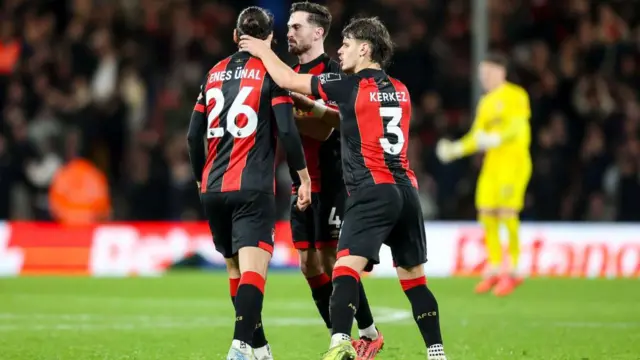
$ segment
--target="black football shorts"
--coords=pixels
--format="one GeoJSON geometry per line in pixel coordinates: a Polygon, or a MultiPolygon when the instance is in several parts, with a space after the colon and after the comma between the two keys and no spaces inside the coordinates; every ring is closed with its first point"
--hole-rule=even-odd
{"type": "Polygon", "coordinates": [[[423,264],[427,261],[426,239],[423,218],[418,194],[415,188],[408,186],[389,184],[381,184],[355,189],[346,200],[345,216],[338,246],[338,258],[347,255],[353,255],[365,257],[369,260],[369,266],[379,263],[379,252],[382,244],[388,245],[391,250],[395,266],[407,268],[423,264]]]}
{"type": "Polygon", "coordinates": [[[297,195],[292,195],[291,202],[291,225],[294,247],[299,250],[303,250],[311,248],[321,249],[324,248],[336,248],[342,223],[344,205],[346,197],[346,190],[332,191],[327,190],[320,193],[312,193],[312,203],[303,213],[296,208],[297,195]]]}
{"type": "Polygon", "coordinates": [[[347,195],[346,188],[342,182],[338,188],[323,188],[320,198],[320,216],[322,223],[320,228],[322,243],[325,246],[330,246],[336,249],[344,217],[344,212],[347,195]]]}
{"type": "Polygon", "coordinates": [[[201,199],[205,214],[208,220],[216,250],[226,258],[233,258],[242,247],[258,247],[272,253],[274,245],[273,237],[276,218],[275,201],[274,195],[257,191],[244,190],[244,191],[205,193],[201,195],[201,199]]]}

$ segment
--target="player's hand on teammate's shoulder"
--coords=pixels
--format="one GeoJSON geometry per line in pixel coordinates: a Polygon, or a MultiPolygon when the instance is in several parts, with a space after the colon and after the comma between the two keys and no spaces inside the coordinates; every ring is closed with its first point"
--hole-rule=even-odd
{"type": "Polygon", "coordinates": [[[271,50],[267,43],[263,40],[258,39],[248,35],[242,35],[240,38],[240,42],[238,43],[240,50],[249,52],[252,55],[259,58],[266,53],[265,52],[271,50]]]}

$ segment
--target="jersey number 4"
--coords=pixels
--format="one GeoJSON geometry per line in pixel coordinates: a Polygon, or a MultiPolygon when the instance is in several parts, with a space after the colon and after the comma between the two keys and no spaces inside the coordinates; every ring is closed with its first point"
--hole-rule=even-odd
{"type": "MultiPolygon", "coordinates": [[[[240,138],[246,138],[253,134],[256,130],[258,122],[258,117],[255,110],[250,105],[243,104],[253,89],[252,87],[242,87],[235,98],[226,116],[226,129],[233,137],[240,138]],[[236,123],[236,118],[241,114],[246,116],[247,120],[246,126],[238,127],[236,123]]],[[[208,116],[208,124],[207,139],[220,138],[225,134],[225,129],[221,127],[212,127],[213,122],[218,118],[224,107],[225,101],[224,94],[220,88],[211,88],[205,94],[207,105],[211,100],[215,100],[215,104],[208,116]]]]}
{"type": "Polygon", "coordinates": [[[331,225],[335,226],[337,228],[341,228],[342,222],[340,218],[336,212],[336,207],[332,207],[331,211],[330,212],[328,220],[328,224],[331,225]]]}
{"type": "Polygon", "coordinates": [[[386,126],[385,137],[381,137],[379,140],[382,147],[385,152],[392,155],[397,155],[401,153],[405,140],[403,132],[399,125],[402,118],[402,108],[398,107],[380,107],[380,115],[383,120],[386,118],[390,118],[386,126]],[[396,143],[392,144],[386,137],[387,134],[394,134],[397,138],[396,143]]]}

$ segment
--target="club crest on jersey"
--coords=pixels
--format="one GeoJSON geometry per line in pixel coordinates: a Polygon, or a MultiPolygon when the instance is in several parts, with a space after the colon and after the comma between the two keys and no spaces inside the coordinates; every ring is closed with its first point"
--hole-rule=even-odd
{"type": "Polygon", "coordinates": [[[318,75],[318,78],[322,84],[333,81],[337,81],[341,80],[341,76],[340,74],[332,73],[326,73],[318,75]]]}

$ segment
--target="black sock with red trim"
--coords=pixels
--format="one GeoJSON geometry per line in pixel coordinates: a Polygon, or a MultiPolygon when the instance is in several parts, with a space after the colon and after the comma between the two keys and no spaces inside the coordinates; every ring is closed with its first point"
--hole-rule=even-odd
{"type": "Polygon", "coordinates": [[[332,329],[332,325],[330,315],[330,300],[333,290],[333,285],[330,277],[325,273],[313,277],[307,278],[307,281],[311,290],[314,301],[318,310],[328,329],[332,329]]]}
{"type": "Polygon", "coordinates": [[[235,310],[235,300],[237,293],[240,281],[240,278],[229,278],[229,287],[232,304],[235,310]]]}
{"type": "Polygon", "coordinates": [[[403,289],[412,306],[413,315],[421,333],[427,348],[432,345],[443,344],[439,320],[438,304],[433,294],[426,285],[426,277],[422,277],[414,279],[400,281],[403,289]]]}
{"type": "Polygon", "coordinates": [[[255,330],[262,329],[261,322],[261,315],[264,293],[265,280],[259,273],[249,271],[242,274],[237,291],[234,303],[236,311],[236,319],[233,339],[244,342],[254,347],[261,347],[253,342],[255,330]]]}
{"type": "MultiPolygon", "coordinates": [[[[260,317],[256,326],[256,329],[253,335],[253,344],[254,348],[259,348],[267,345],[268,343],[263,327],[262,322],[260,317]]],[[[235,309],[235,299],[240,281],[240,278],[230,278],[229,281],[230,287],[230,291],[232,302],[235,309]]]]}
{"type": "Polygon", "coordinates": [[[371,311],[365,291],[362,282],[359,282],[359,290],[358,288],[359,296],[359,300],[357,312],[355,314],[355,318],[357,322],[358,328],[362,330],[370,327],[374,322],[373,316],[371,311]]]}
{"type": "Polygon", "coordinates": [[[332,328],[332,334],[351,334],[354,316],[357,311],[357,307],[359,303],[359,294],[358,285],[360,281],[359,273],[353,269],[345,266],[339,266],[333,269],[333,286],[334,290],[330,302],[330,309],[332,328]]]}

